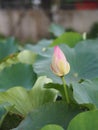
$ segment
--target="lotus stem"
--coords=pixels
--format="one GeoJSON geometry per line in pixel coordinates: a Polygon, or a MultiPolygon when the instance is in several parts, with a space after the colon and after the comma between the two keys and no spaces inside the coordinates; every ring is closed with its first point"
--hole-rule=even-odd
{"type": "Polygon", "coordinates": [[[68,89],[66,85],[66,83],[63,75],[61,78],[63,83],[64,91],[67,104],[70,104],[69,94],[68,93],[68,89]]]}

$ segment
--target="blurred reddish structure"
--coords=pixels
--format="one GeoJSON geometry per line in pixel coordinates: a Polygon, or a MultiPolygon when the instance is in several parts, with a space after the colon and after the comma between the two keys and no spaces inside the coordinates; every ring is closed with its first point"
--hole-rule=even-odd
{"type": "Polygon", "coordinates": [[[68,0],[70,1],[66,0],[62,0],[61,3],[61,8],[66,9],[71,9],[84,10],[93,10],[98,9],[98,0],[68,0]]]}
{"type": "Polygon", "coordinates": [[[83,10],[87,10],[90,9],[88,10],[98,9],[98,2],[97,1],[95,2],[93,1],[91,2],[87,0],[82,1],[84,2],[77,2],[75,5],[76,9],[83,10]]]}

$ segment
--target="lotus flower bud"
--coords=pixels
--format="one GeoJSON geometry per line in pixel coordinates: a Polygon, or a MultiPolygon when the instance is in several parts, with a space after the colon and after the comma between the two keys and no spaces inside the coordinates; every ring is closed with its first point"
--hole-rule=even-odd
{"type": "Polygon", "coordinates": [[[54,49],[54,53],[52,59],[51,68],[54,73],[55,74],[60,77],[61,77],[69,73],[70,69],[70,66],[64,54],[61,49],[57,46],[55,46],[54,49]]]}

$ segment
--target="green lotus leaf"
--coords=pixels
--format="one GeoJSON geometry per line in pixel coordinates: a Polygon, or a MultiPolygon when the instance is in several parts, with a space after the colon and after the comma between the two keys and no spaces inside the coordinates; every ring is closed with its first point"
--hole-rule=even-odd
{"type": "Polygon", "coordinates": [[[29,64],[33,64],[36,58],[36,54],[31,51],[27,50],[24,50],[18,53],[16,53],[11,56],[7,56],[5,60],[1,62],[0,67],[0,71],[7,67],[11,66],[13,64],[20,63],[29,64]]]}
{"type": "Polygon", "coordinates": [[[3,59],[8,56],[14,54],[12,53],[16,53],[18,51],[18,47],[16,43],[15,44],[15,39],[14,38],[10,38],[6,40],[5,41],[0,43],[0,61],[1,63],[3,59]]]}
{"type": "Polygon", "coordinates": [[[94,111],[90,111],[78,114],[74,119],[73,118],[69,125],[67,130],[98,130],[98,110],[94,111]]]}
{"type": "Polygon", "coordinates": [[[24,50],[20,52],[17,56],[17,60],[22,63],[31,64],[33,64],[36,58],[36,54],[31,51],[27,50],[24,50]]]}
{"type": "Polygon", "coordinates": [[[66,44],[70,46],[70,47],[74,47],[77,43],[83,40],[82,35],[78,34],[80,33],[72,32],[66,32],[60,36],[51,43],[51,46],[55,46],[63,43],[64,44],[66,44]]]}
{"type": "Polygon", "coordinates": [[[57,24],[52,23],[49,28],[49,32],[53,34],[53,35],[57,37],[64,33],[65,31],[64,27],[57,24]]]}
{"type": "Polygon", "coordinates": [[[14,130],[39,130],[45,126],[46,125],[51,124],[60,125],[61,127],[66,129],[71,119],[80,112],[79,108],[76,107],[72,108],[74,107],[69,107],[64,103],[66,102],[56,102],[52,103],[49,103],[45,104],[39,108],[29,113],[27,117],[23,120],[17,128],[13,129],[14,130]]]}
{"type": "Polygon", "coordinates": [[[61,126],[57,125],[48,125],[44,126],[41,130],[64,130],[61,126]]]}
{"type": "MultiPolygon", "coordinates": [[[[58,95],[57,100],[61,100],[66,101],[66,98],[64,89],[63,85],[55,83],[48,83],[47,85],[46,83],[44,87],[48,89],[52,88],[53,89],[57,90],[58,91],[58,95]]],[[[71,103],[76,103],[76,102],[73,97],[73,90],[71,86],[69,88],[67,85],[68,89],[69,96],[71,103]]]]}
{"type": "Polygon", "coordinates": [[[97,101],[98,97],[98,79],[96,79],[94,80],[90,81],[92,80],[87,80],[81,83],[82,84],[76,83],[72,84],[73,88],[73,95],[75,99],[78,104],[86,104],[86,108],[87,106],[88,108],[92,106],[90,105],[89,107],[89,104],[92,104],[93,105],[92,108],[89,109],[93,109],[94,107],[98,109],[98,99],[97,101]]]}
{"type": "MultiPolygon", "coordinates": [[[[12,107],[13,105],[13,110],[12,108],[11,112],[21,114],[23,117],[27,115],[30,111],[35,109],[44,104],[50,102],[54,102],[56,99],[57,95],[57,91],[50,89],[45,89],[44,86],[46,83],[52,82],[52,81],[44,76],[43,77],[39,77],[38,79],[31,90],[26,90],[25,88],[18,86],[11,88],[4,92],[0,92],[0,104],[7,103],[9,103],[12,107]]],[[[6,109],[8,108],[7,106],[6,109]]]]}
{"type": "Polygon", "coordinates": [[[36,45],[26,44],[24,48],[24,49],[33,51],[34,53],[43,55],[47,55],[49,45],[52,43],[52,40],[42,39],[44,40],[39,41],[36,45]]]}
{"type": "Polygon", "coordinates": [[[0,104],[0,126],[1,124],[3,119],[6,113],[6,109],[3,107],[7,104],[3,103],[5,104],[0,104]]]}
{"type": "Polygon", "coordinates": [[[14,64],[9,67],[4,68],[1,72],[0,70],[0,91],[4,91],[14,86],[22,86],[28,89],[32,88],[32,87],[35,82],[37,77],[36,76],[36,75],[33,70],[32,65],[27,64],[17,63],[18,64],[14,64]]]}

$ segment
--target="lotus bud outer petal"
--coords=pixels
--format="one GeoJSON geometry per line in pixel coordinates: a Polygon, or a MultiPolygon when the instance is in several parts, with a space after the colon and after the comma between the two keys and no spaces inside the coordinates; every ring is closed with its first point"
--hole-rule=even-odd
{"type": "Polygon", "coordinates": [[[55,46],[54,49],[54,53],[52,59],[51,68],[54,74],[56,74],[57,76],[61,76],[60,77],[65,75],[69,73],[70,69],[70,66],[64,54],[61,49],[57,46],[55,46]]]}

